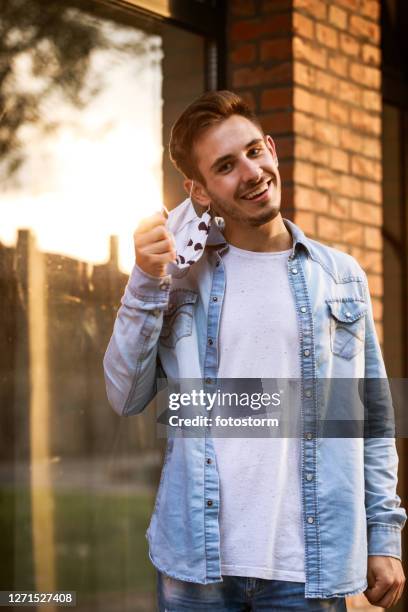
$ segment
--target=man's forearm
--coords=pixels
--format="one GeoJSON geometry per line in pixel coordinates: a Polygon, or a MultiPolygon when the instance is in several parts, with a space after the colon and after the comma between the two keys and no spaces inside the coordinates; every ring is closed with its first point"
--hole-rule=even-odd
{"type": "Polygon", "coordinates": [[[163,321],[163,311],[167,307],[170,283],[170,277],[156,278],[148,275],[135,265],[133,269],[118,311],[112,335],[104,357],[104,370],[107,394],[110,404],[117,413],[125,416],[140,413],[154,396],[156,391],[156,375],[157,345],[163,321]]]}

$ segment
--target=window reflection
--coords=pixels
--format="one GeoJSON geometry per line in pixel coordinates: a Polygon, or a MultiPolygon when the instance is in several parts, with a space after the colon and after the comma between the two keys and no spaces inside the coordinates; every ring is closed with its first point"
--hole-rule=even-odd
{"type": "Polygon", "coordinates": [[[0,365],[1,387],[0,470],[2,553],[0,563],[1,590],[76,590],[78,610],[154,610],[155,573],[148,559],[145,533],[151,513],[161,464],[162,441],[157,440],[153,409],[134,419],[118,419],[106,402],[101,362],[133,260],[132,234],[139,219],[159,209],[164,192],[169,207],[179,201],[181,186],[164,161],[170,124],[185,105],[204,90],[204,38],[130,13],[84,13],[64,2],[22,1],[6,11],[2,25],[3,50],[7,44],[12,72],[0,82],[0,98],[5,101],[0,132],[1,215],[0,236],[0,365]],[[33,34],[43,27],[43,36],[33,34]]]}

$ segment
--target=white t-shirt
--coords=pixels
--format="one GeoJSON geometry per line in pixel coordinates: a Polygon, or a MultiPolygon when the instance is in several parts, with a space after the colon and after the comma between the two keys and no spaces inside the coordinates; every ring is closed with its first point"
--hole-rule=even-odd
{"type": "MultiPolygon", "coordinates": [[[[227,438],[213,437],[220,480],[220,510],[221,574],[301,582],[305,581],[300,469],[300,438],[227,438]]],[[[226,289],[220,325],[219,342],[219,378],[300,378],[300,364],[298,326],[293,296],[288,280],[287,263],[290,252],[266,253],[250,252],[231,246],[223,258],[226,277],[226,289]]]]}

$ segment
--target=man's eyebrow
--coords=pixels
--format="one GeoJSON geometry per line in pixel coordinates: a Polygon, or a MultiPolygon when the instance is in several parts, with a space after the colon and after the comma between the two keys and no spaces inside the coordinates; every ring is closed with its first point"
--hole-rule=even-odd
{"type": "MultiPolygon", "coordinates": [[[[210,170],[216,169],[215,168],[215,167],[228,160],[233,159],[234,155],[230,153],[216,159],[214,163],[211,165],[210,170]]],[[[252,140],[244,147],[247,149],[253,146],[262,142],[263,143],[264,142],[262,138],[256,138],[252,140]]]]}

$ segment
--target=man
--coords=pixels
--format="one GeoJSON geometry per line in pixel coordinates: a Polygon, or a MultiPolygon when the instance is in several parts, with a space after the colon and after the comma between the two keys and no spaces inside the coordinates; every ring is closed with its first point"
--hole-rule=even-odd
{"type": "Polygon", "coordinates": [[[320,438],[317,434],[319,403],[318,379],[384,379],[385,371],[375,330],[366,276],[353,257],[306,238],[300,229],[280,215],[281,185],[274,143],[242,100],[230,91],[205,93],[185,110],[173,127],[170,145],[171,160],[184,176],[184,185],[191,197],[171,212],[168,221],[161,213],[148,218],[135,233],[136,262],[123,298],[104,362],[108,397],[114,409],[122,415],[139,414],[156,394],[158,373],[161,367],[169,380],[203,379],[205,392],[215,392],[220,379],[260,378],[300,379],[299,412],[302,422],[301,437],[280,438],[218,438],[207,431],[204,436],[170,438],[154,512],[147,534],[151,559],[158,571],[159,609],[174,612],[202,610],[345,610],[345,596],[365,592],[369,601],[384,608],[394,605],[402,594],[404,579],[400,558],[400,532],[406,517],[396,493],[397,459],[393,438],[320,438]]]}

